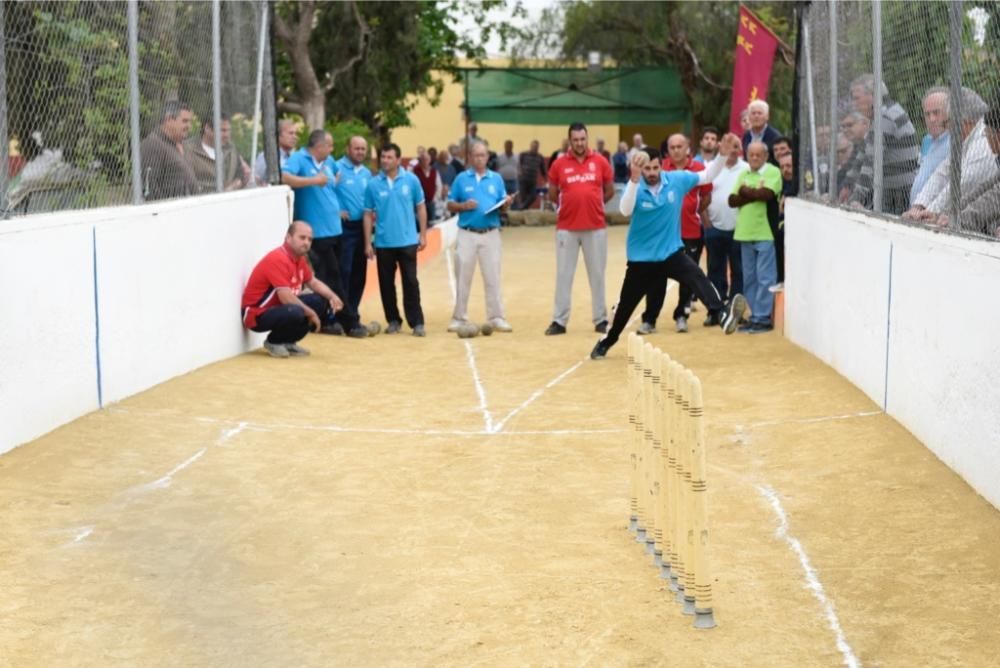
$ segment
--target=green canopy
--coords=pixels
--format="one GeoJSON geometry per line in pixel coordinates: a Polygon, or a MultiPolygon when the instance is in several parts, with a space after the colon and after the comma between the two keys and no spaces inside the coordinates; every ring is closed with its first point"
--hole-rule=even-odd
{"type": "Polygon", "coordinates": [[[528,68],[468,68],[462,70],[466,106],[470,118],[478,122],[544,125],[559,125],[578,120],[590,124],[644,125],[687,124],[690,120],[690,106],[677,72],[670,68],[634,68],[591,71],[586,69],[528,68]]]}

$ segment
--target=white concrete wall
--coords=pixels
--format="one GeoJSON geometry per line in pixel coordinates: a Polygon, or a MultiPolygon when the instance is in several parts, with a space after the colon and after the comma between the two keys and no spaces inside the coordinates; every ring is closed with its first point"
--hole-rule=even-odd
{"type": "Polygon", "coordinates": [[[239,314],[240,294],[251,269],[264,253],[281,243],[289,219],[290,195],[287,188],[279,187],[145,205],[43,215],[0,223],[0,312],[6,314],[0,336],[0,454],[82,415],[201,366],[260,346],[261,335],[245,333],[239,314]]]}
{"type": "Polygon", "coordinates": [[[1000,309],[996,308],[1000,291],[1000,244],[945,235],[797,200],[788,200],[786,207],[786,251],[785,335],[826,362],[865,392],[994,505],[1000,508],[1000,309]]]}

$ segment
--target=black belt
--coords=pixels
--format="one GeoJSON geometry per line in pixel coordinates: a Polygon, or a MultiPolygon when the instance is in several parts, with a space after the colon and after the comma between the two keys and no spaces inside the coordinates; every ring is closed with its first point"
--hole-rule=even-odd
{"type": "Polygon", "coordinates": [[[499,229],[496,227],[481,228],[467,227],[461,227],[460,225],[460,229],[478,234],[483,234],[499,229]]]}
{"type": "Polygon", "coordinates": [[[363,223],[363,219],[359,219],[357,220],[347,220],[342,222],[347,223],[358,225],[364,224],[363,223]]]}

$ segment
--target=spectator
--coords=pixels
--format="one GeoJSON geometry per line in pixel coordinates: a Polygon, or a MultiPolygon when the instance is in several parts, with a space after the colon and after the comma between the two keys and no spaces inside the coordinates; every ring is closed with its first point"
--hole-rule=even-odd
{"type": "MultiPolygon", "coordinates": [[[[191,137],[184,144],[185,156],[195,174],[201,193],[216,193],[215,152],[215,140],[211,116],[202,122],[200,137],[191,137]]],[[[231,144],[231,122],[228,114],[222,114],[220,124],[220,142],[223,153],[223,190],[230,191],[241,189],[248,181],[244,162],[231,144]]]]}
{"type": "Polygon", "coordinates": [[[751,126],[749,118],[749,109],[744,109],[740,114],[739,123],[743,133],[750,131],[751,126]]]}
{"type": "Polygon", "coordinates": [[[552,153],[549,159],[549,167],[551,170],[551,165],[560,157],[566,155],[569,150],[570,144],[569,140],[564,138],[561,143],[560,149],[557,150],[552,153]]]}
{"type": "Polygon", "coordinates": [[[386,335],[401,332],[402,320],[398,306],[395,285],[395,276],[398,268],[402,283],[404,313],[414,336],[421,337],[426,335],[417,271],[417,252],[426,246],[427,215],[422,188],[414,175],[399,169],[400,149],[396,144],[389,143],[380,148],[380,173],[369,182],[366,192],[364,220],[366,253],[369,259],[376,259],[380,292],[387,324],[386,335]]]}
{"type": "Polygon", "coordinates": [[[615,183],[625,184],[630,179],[630,170],[628,157],[627,144],[624,142],[619,142],[617,151],[612,157],[611,163],[612,163],[615,183]]]}
{"type": "Polygon", "coordinates": [[[441,179],[442,184],[443,194],[446,197],[453,181],[457,174],[454,164],[451,158],[450,151],[441,151],[438,156],[435,166],[441,179]]]}
{"type": "MultiPolygon", "coordinates": [[[[482,139],[481,142],[487,149],[488,154],[487,169],[496,172],[498,169],[498,154],[490,149],[488,141],[482,139]]],[[[470,148],[470,157],[471,155],[471,146],[470,148]]]]}
{"type": "Polygon", "coordinates": [[[406,167],[407,170],[412,172],[416,167],[419,163],[422,155],[426,154],[427,150],[424,146],[418,146],[416,156],[408,161],[406,167]]]}
{"type": "Polygon", "coordinates": [[[469,163],[469,151],[472,143],[484,141],[478,136],[478,125],[474,122],[469,122],[467,128],[467,134],[459,142],[459,151],[464,165],[469,163]]]}
{"type": "MultiPolygon", "coordinates": [[[[963,190],[960,206],[960,226],[963,230],[991,236],[1000,236],[1000,89],[996,89],[990,109],[984,119],[985,133],[996,164],[992,176],[967,192],[963,190]]],[[[939,225],[949,225],[948,214],[942,214],[937,221],[939,225]]]]}
{"type": "Polygon", "coordinates": [[[840,123],[841,130],[852,143],[852,149],[846,165],[844,178],[837,181],[838,193],[838,201],[845,205],[860,175],[862,158],[864,153],[864,140],[871,126],[871,122],[869,118],[857,111],[847,113],[840,123]]]}
{"type": "Polygon", "coordinates": [[[517,209],[528,209],[532,207],[537,196],[539,176],[543,179],[547,178],[547,171],[544,157],[539,152],[539,140],[533,140],[528,151],[521,153],[519,157],[519,191],[517,209]]]}
{"type": "Polygon", "coordinates": [[[459,214],[455,254],[456,293],[454,310],[448,331],[455,332],[468,321],[468,302],[477,259],[482,273],[486,300],[486,317],[494,329],[501,332],[511,332],[512,328],[505,318],[500,282],[501,263],[500,215],[496,205],[506,208],[514,198],[507,194],[500,174],[486,169],[488,153],[484,144],[472,144],[470,151],[472,167],[456,177],[455,184],[447,205],[450,212],[459,214]]]}
{"type": "Polygon", "coordinates": [[[342,239],[340,251],[340,260],[341,284],[344,290],[344,302],[353,312],[358,313],[367,278],[367,261],[365,253],[363,220],[365,191],[369,182],[372,178],[372,173],[365,163],[368,153],[368,143],[362,136],[353,136],[348,141],[347,152],[337,163],[339,178],[336,188],[342,224],[342,239]]]}
{"type": "MultiPolygon", "coordinates": [[[[749,166],[741,157],[740,145],[736,143],[729,155],[719,155],[716,159],[725,161],[722,171],[712,182],[712,196],[705,224],[705,243],[707,255],[708,277],[724,300],[728,302],[737,294],[743,294],[743,284],[741,246],[734,239],[737,211],[728,205],[728,198],[741,174],[748,170],[749,166]]],[[[718,324],[711,315],[705,322],[706,326],[718,324]]]]}
{"type": "Polygon", "coordinates": [[[631,164],[632,159],[635,155],[638,152],[645,148],[646,144],[641,133],[635,133],[632,138],[632,146],[628,151],[628,163],[631,164]]]}
{"type": "Polygon", "coordinates": [[[330,314],[342,307],[341,299],[327,286],[314,276],[305,258],[310,250],[313,237],[311,227],[303,221],[296,221],[289,226],[283,245],[269,252],[252,270],[242,297],[242,314],[244,327],[256,332],[269,332],[263,346],[271,356],[281,358],[308,355],[310,351],[296,344],[310,331],[318,331],[330,314]],[[313,293],[300,296],[303,285],[310,288],[313,293]]]}
{"type": "Polygon", "coordinates": [[[457,144],[449,145],[449,152],[451,156],[451,163],[456,175],[465,169],[464,164],[464,158],[458,145],[457,144]]]}
{"type": "Polygon", "coordinates": [[[518,167],[519,157],[513,153],[513,142],[507,139],[504,143],[504,152],[497,156],[497,171],[504,182],[505,190],[507,194],[512,194],[518,191],[518,167]]]}
{"type": "MultiPolygon", "coordinates": [[[[279,173],[283,170],[296,145],[297,139],[297,130],[295,122],[289,119],[284,119],[278,122],[279,173]]],[[[254,164],[254,176],[258,185],[264,185],[268,183],[265,155],[262,151],[256,158],[254,164]]]]}
{"type": "Polygon", "coordinates": [[[613,177],[610,166],[605,159],[588,148],[587,129],[583,123],[575,122],[569,126],[569,140],[572,152],[557,159],[549,171],[549,198],[559,206],[556,232],[557,278],[553,319],[546,331],[546,335],[565,334],[571,310],[572,285],[579,253],[582,249],[590,285],[592,304],[592,321],[597,332],[607,332],[608,322],[604,278],[607,259],[607,228],[604,206],[614,195],[613,177]]]}
{"type": "Polygon", "coordinates": [[[700,150],[693,160],[702,164],[707,165],[718,156],[719,144],[720,135],[718,129],[712,126],[706,126],[703,131],[699,146],[700,150]]]}
{"type": "Polygon", "coordinates": [[[949,102],[949,90],[943,87],[933,87],[927,91],[922,101],[923,116],[928,133],[921,142],[918,170],[911,189],[910,203],[916,202],[920,193],[940,164],[950,156],[950,137],[948,112],[949,102]]]}
{"type": "MultiPolygon", "coordinates": [[[[306,146],[290,156],[282,175],[282,182],[295,190],[294,217],[310,224],[314,232],[309,258],[316,276],[346,303],[340,265],[343,237],[343,228],[336,188],[339,177],[339,167],[330,156],[334,147],[332,136],[323,130],[315,130],[309,134],[306,146]]],[[[360,325],[357,313],[346,304],[330,321],[324,322],[320,331],[327,334],[341,335],[345,333],[352,338],[368,337],[368,330],[360,325]]]]}
{"type": "Polygon", "coordinates": [[[417,164],[411,170],[419,182],[422,190],[427,211],[428,220],[437,220],[439,216],[435,203],[436,198],[441,189],[441,181],[428,152],[421,147],[418,150],[417,164]]]}
{"type": "Polygon", "coordinates": [[[798,196],[798,185],[794,177],[794,160],[792,152],[782,154],[779,160],[779,167],[782,178],[782,189],[779,201],[779,209],[778,222],[774,233],[777,282],[768,288],[772,292],[783,292],[785,255],[784,251],[784,210],[786,198],[798,196]]]}
{"type": "MultiPolygon", "coordinates": [[[[961,118],[956,118],[949,101],[949,118],[959,122],[953,126],[962,141],[962,152],[960,192],[971,191],[992,177],[995,170],[994,156],[987,138],[983,118],[989,108],[980,96],[970,89],[962,87],[961,118]]],[[[934,220],[941,214],[951,210],[951,192],[950,188],[951,162],[949,157],[940,164],[919,194],[912,207],[904,214],[904,218],[928,220],[934,220]]]]}
{"type": "Polygon", "coordinates": [[[774,233],[778,220],[778,196],[781,191],[781,174],[778,168],[766,161],[770,151],[764,142],[752,142],[748,148],[747,153],[748,170],[739,175],[728,202],[731,207],[739,208],[734,236],[735,240],[741,243],[744,291],[751,311],[750,322],[739,331],[758,333],[774,330],[772,316],[774,296],[768,289],[776,283],[776,264],[774,242],[774,233]]]}
{"type": "Polygon", "coordinates": [[[759,141],[765,144],[768,150],[768,161],[777,167],[777,161],[773,151],[773,144],[782,134],[769,124],[769,106],[766,101],[757,99],[752,101],[747,108],[749,127],[743,134],[742,143],[744,154],[747,155],[750,143],[759,141]]]}
{"type": "Polygon", "coordinates": [[[782,157],[793,155],[791,139],[785,136],[780,136],[775,139],[772,152],[778,162],[779,170],[782,157]]]}
{"type": "MultiPolygon", "coordinates": [[[[916,173],[917,160],[919,153],[915,135],[915,129],[906,112],[899,104],[890,98],[888,89],[883,82],[879,94],[879,112],[881,116],[881,126],[883,153],[883,191],[882,212],[899,215],[909,208],[909,196],[916,173]]],[[[874,155],[874,123],[866,134],[863,150],[860,157],[860,171],[847,202],[853,207],[873,209],[874,155]]],[[[874,75],[863,75],[853,81],[850,87],[852,99],[856,109],[870,120],[874,119],[875,107],[874,75]]]]}
{"type": "MultiPolygon", "coordinates": [[[[708,182],[689,189],[683,199],[681,210],[681,238],[685,252],[695,265],[699,265],[704,243],[702,221],[711,202],[712,184],[708,182]]],[[[690,143],[687,137],[681,134],[673,134],[668,139],[669,160],[662,163],[663,170],[667,172],[681,170],[688,171],[696,174],[705,170],[705,164],[694,161],[690,154],[690,143]]],[[[688,283],[680,283],[678,301],[672,316],[678,333],[688,332],[687,318],[691,311],[691,302],[694,295],[693,286],[688,283]]],[[[642,315],[642,322],[638,331],[641,335],[655,332],[655,325],[664,299],[664,295],[648,295],[646,311],[642,315]]]]}
{"type": "Polygon", "coordinates": [[[144,196],[146,200],[156,200],[194,195],[198,192],[198,183],[190,163],[185,159],[183,143],[190,130],[193,116],[190,106],[176,99],[165,103],[161,116],[159,126],[144,139],[140,147],[144,196]]]}
{"type": "Polygon", "coordinates": [[[605,140],[602,138],[598,138],[596,141],[596,152],[603,156],[610,164],[611,158],[611,154],[606,150],[605,145],[605,140]]]}

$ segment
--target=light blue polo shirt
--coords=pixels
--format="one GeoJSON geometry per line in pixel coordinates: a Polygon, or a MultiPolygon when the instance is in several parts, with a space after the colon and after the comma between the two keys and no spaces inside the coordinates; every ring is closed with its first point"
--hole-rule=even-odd
{"type": "Polygon", "coordinates": [[[341,178],[337,186],[336,191],[342,209],[347,212],[348,220],[355,221],[362,220],[364,208],[365,193],[369,182],[373,177],[368,167],[363,164],[356,167],[345,154],[337,163],[341,178]]]}
{"type": "Polygon", "coordinates": [[[631,217],[626,244],[627,261],[646,262],[662,261],[684,247],[681,237],[681,213],[684,197],[690,190],[698,185],[699,177],[697,173],[681,170],[661,172],[661,186],[658,193],[654,194],[643,177],[639,182],[635,206],[631,217]]]}
{"type": "Polygon", "coordinates": [[[489,170],[479,179],[474,169],[470,168],[457,176],[452,184],[448,199],[458,203],[474,200],[478,203],[476,209],[460,212],[458,224],[460,228],[488,229],[500,226],[500,220],[499,209],[487,214],[487,210],[494,206],[506,197],[505,183],[499,173],[489,170]]]}
{"type": "Polygon", "coordinates": [[[311,186],[295,189],[294,218],[308,222],[312,226],[315,239],[336,236],[343,234],[340,216],[340,206],[336,191],[335,177],[339,169],[334,161],[329,157],[319,165],[305,147],[291,155],[283,168],[283,172],[300,177],[314,177],[322,170],[326,175],[328,180],[326,186],[311,186]]]}
{"type": "Polygon", "coordinates": [[[378,248],[399,248],[418,244],[419,239],[415,211],[415,207],[424,202],[423,190],[417,177],[399,168],[396,178],[391,183],[383,171],[370,180],[366,189],[364,207],[366,211],[373,211],[376,216],[373,245],[378,248]]]}

